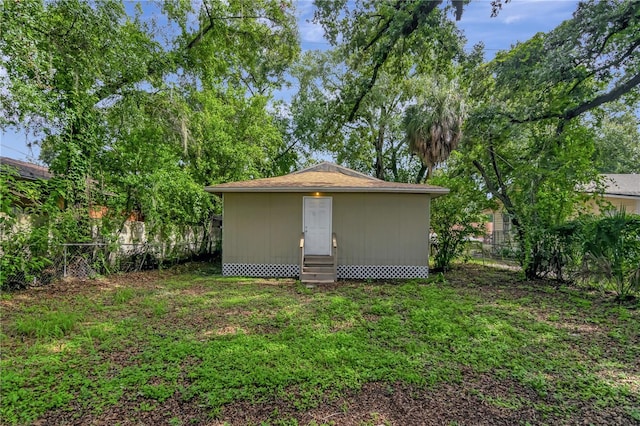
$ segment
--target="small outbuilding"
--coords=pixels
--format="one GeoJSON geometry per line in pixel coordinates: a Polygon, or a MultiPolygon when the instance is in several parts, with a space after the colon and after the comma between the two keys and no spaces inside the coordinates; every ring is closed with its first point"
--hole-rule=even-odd
{"type": "Polygon", "coordinates": [[[222,267],[223,275],[261,277],[298,277],[304,282],[331,282],[337,279],[368,279],[423,278],[428,276],[430,213],[430,199],[449,193],[448,189],[429,185],[388,182],[327,162],[283,176],[229,183],[206,187],[206,191],[223,196],[222,267]]]}

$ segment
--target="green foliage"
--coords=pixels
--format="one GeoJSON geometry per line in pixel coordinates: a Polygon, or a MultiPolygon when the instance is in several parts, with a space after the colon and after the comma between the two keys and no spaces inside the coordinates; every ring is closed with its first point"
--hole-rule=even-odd
{"type": "Polygon", "coordinates": [[[588,124],[594,128],[596,148],[593,159],[601,173],[640,173],[640,130],[638,126],[638,118],[632,106],[628,107],[618,102],[594,112],[593,117],[588,124]]]}
{"type": "Polygon", "coordinates": [[[44,159],[56,176],[47,193],[60,204],[57,211],[39,206],[33,211],[50,223],[49,231],[57,234],[52,243],[83,241],[97,236],[108,243],[117,240],[131,214],[144,218],[148,241],[172,241],[187,228],[197,234],[204,233],[201,250],[212,246],[207,228],[219,205],[201,189],[206,184],[268,176],[291,164],[278,126],[267,107],[272,91],[282,85],[286,69],[299,53],[293,5],[279,0],[186,2],[169,1],[129,11],[121,0],[95,2],[71,1],[9,2],[2,9],[1,67],[7,72],[7,88],[0,95],[3,112],[1,126],[11,125],[32,131],[44,159]],[[101,221],[89,221],[89,209],[108,207],[101,221]]]}
{"type": "Polygon", "coordinates": [[[129,301],[135,297],[135,292],[133,289],[129,288],[119,288],[114,292],[113,297],[113,303],[117,304],[121,304],[129,302],[129,301]]]}
{"type": "Polygon", "coordinates": [[[494,61],[500,69],[497,81],[500,86],[509,86],[514,99],[527,98],[532,101],[521,106],[516,102],[503,106],[503,113],[518,122],[527,122],[548,119],[557,120],[559,125],[597,107],[622,98],[630,104],[637,102],[639,79],[637,72],[640,63],[635,50],[640,40],[640,23],[637,18],[640,7],[637,1],[590,1],[580,2],[572,18],[564,22],[547,34],[538,34],[528,41],[520,44],[508,52],[500,52],[494,61]]]}
{"type": "MultiPolygon", "coordinates": [[[[51,309],[51,302],[28,294],[12,299],[2,316],[3,346],[12,348],[1,361],[0,418],[3,423],[29,423],[51,411],[73,407],[77,416],[92,416],[122,405],[155,412],[168,422],[180,413],[160,413],[163,402],[176,397],[181,404],[194,404],[203,415],[218,412],[225,403],[280,400],[302,411],[342,396],[371,382],[402,383],[419,388],[443,384],[458,385],[469,372],[487,377],[510,378],[534,394],[554,395],[548,406],[559,418],[587,404],[608,407],[633,405],[639,394],[611,375],[632,374],[638,354],[634,339],[638,332],[637,310],[608,305],[571,289],[537,288],[529,293],[526,286],[510,292],[518,282],[514,274],[489,268],[480,270],[467,268],[426,285],[423,280],[394,283],[344,283],[339,287],[311,290],[288,285],[262,285],[246,279],[240,282],[198,274],[171,274],[167,280],[128,283],[124,276],[116,292],[93,288],[82,297],[64,296],[59,308],[51,309]],[[589,330],[576,335],[573,328],[582,326],[589,320],[589,330]],[[159,306],[164,314],[152,313],[159,306]]],[[[529,392],[517,392],[523,406],[534,406],[529,392]]],[[[518,404],[506,396],[504,400],[486,400],[498,406],[518,404]]],[[[269,422],[285,421],[276,412],[269,422]]]]}
{"type": "MultiPolygon", "coordinates": [[[[405,144],[403,119],[408,104],[414,104],[414,112],[420,111],[415,120],[411,120],[415,128],[422,128],[423,123],[435,109],[441,118],[446,114],[442,107],[454,109],[448,100],[464,93],[457,86],[448,84],[460,71],[460,64],[467,59],[462,49],[463,39],[447,15],[447,11],[437,7],[439,2],[406,1],[394,3],[378,2],[329,2],[321,1],[316,3],[314,20],[322,26],[334,49],[326,52],[309,52],[293,69],[292,73],[299,81],[300,88],[291,104],[293,143],[316,152],[333,155],[337,162],[384,180],[408,182],[423,182],[426,169],[420,159],[412,155],[416,146],[409,147],[405,144]],[[444,97],[448,102],[440,102],[444,97]]],[[[462,118],[449,115],[437,123],[448,121],[447,126],[429,125],[430,131],[439,127],[445,140],[457,122],[459,129],[462,118]]],[[[460,133],[454,131],[456,143],[460,133]]],[[[455,146],[454,142],[439,145],[455,146]]]]}
{"type": "Polygon", "coordinates": [[[342,116],[344,104],[335,99],[334,92],[344,92],[347,82],[347,75],[342,63],[346,58],[338,51],[308,52],[293,69],[292,74],[298,79],[300,88],[291,102],[291,143],[309,151],[309,155],[316,153],[331,153],[337,162],[364,173],[371,174],[383,180],[405,181],[413,181],[421,163],[411,157],[402,136],[402,100],[413,96],[414,91],[407,82],[396,79],[393,75],[385,73],[380,76],[377,84],[362,101],[358,114],[349,122],[342,116]]]}
{"type": "Polygon", "coordinates": [[[392,3],[363,1],[353,2],[339,2],[321,1],[317,2],[314,20],[324,28],[326,37],[345,57],[346,70],[343,91],[338,102],[341,106],[342,122],[351,122],[358,116],[362,102],[378,82],[378,78],[387,72],[398,82],[414,73],[425,75],[445,75],[450,76],[452,60],[462,54],[463,44],[452,21],[447,18],[447,10],[438,7],[441,1],[426,2],[417,0],[392,3]]]}
{"type": "Polygon", "coordinates": [[[45,310],[42,312],[35,312],[27,314],[16,320],[15,325],[15,329],[17,333],[23,336],[37,338],[61,338],[71,332],[80,318],[79,314],[65,310],[57,310],[55,311],[45,310]]]}
{"type": "Polygon", "coordinates": [[[585,2],[580,4],[573,18],[547,34],[540,34],[506,52],[500,52],[491,63],[479,67],[472,85],[472,111],[465,127],[466,137],[462,149],[472,165],[471,173],[512,218],[518,244],[519,260],[528,278],[559,272],[561,253],[554,229],[575,215],[586,197],[578,190],[598,181],[598,172],[605,162],[593,160],[603,143],[603,132],[593,121],[602,122],[607,114],[598,109],[623,98],[631,105],[637,104],[637,61],[631,53],[638,42],[637,20],[633,19],[639,7],[637,2],[585,2]],[[586,112],[594,112],[588,119],[584,117],[586,112]]]}
{"type": "Polygon", "coordinates": [[[20,288],[31,282],[38,277],[42,283],[52,278],[44,272],[51,262],[52,249],[59,248],[58,244],[66,241],[67,237],[77,237],[79,224],[74,211],[61,212],[58,205],[60,201],[60,181],[54,179],[49,181],[40,180],[34,181],[23,180],[13,168],[2,165],[0,169],[0,233],[3,237],[0,242],[0,248],[3,254],[0,258],[0,289],[4,290],[20,288]]]}
{"type": "Polygon", "coordinates": [[[484,225],[487,216],[482,212],[491,205],[485,194],[477,189],[473,181],[461,173],[461,170],[456,168],[456,162],[461,160],[459,153],[453,153],[446,169],[439,171],[428,183],[441,186],[450,189],[450,194],[434,199],[431,204],[431,223],[432,229],[436,236],[432,244],[434,251],[434,266],[445,271],[450,269],[452,261],[462,255],[470,238],[475,237],[483,237],[486,231],[484,225]]]}
{"type": "Polygon", "coordinates": [[[433,168],[448,159],[452,151],[456,149],[462,137],[462,125],[466,117],[466,108],[464,96],[457,81],[441,82],[431,81],[431,86],[424,97],[420,100],[418,104],[409,106],[405,112],[403,123],[410,151],[418,156],[428,169],[427,178],[431,176],[433,168]]]}
{"type": "Polygon", "coordinates": [[[584,279],[600,283],[604,288],[613,290],[617,296],[621,300],[640,292],[640,216],[628,214],[622,210],[610,216],[584,222],[582,226],[580,238],[582,259],[582,267],[579,275],[584,279]]]}

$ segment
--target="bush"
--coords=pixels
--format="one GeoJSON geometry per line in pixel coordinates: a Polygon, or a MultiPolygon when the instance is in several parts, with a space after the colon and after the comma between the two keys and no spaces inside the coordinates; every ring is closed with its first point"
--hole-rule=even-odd
{"type": "Polygon", "coordinates": [[[615,292],[619,300],[623,300],[632,296],[640,291],[640,216],[631,214],[622,211],[600,219],[583,221],[578,234],[582,257],[577,275],[580,279],[597,283],[604,289],[609,289],[615,292]]]}
{"type": "Polygon", "coordinates": [[[450,169],[437,175],[428,183],[443,186],[450,189],[450,193],[446,195],[433,200],[431,208],[431,223],[432,229],[436,236],[433,246],[434,256],[434,265],[436,269],[446,271],[450,268],[451,262],[464,254],[469,238],[483,236],[485,232],[484,224],[488,218],[481,211],[487,207],[488,201],[485,194],[477,190],[467,175],[455,175],[455,164],[450,162],[450,169]]]}

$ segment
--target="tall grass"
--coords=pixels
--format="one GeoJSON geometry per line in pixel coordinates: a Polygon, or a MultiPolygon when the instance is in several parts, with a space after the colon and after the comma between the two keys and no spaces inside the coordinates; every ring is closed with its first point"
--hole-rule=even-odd
{"type": "Polygon", "coordinates": [[[62,310],[60,311],[49,311],[37,312],[26,314],[21,317],[16,319],[15,324],[15,330],[19,335],[38,338],[60,338],[70,333],[74,328],[81,315],[75,313],[62,310]]]}

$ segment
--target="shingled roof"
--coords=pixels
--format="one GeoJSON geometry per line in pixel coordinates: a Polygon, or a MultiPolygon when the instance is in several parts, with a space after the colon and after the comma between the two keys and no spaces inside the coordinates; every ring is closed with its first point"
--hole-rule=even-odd
{"type": "Polygon", "coordinates": [[[53,176],[46,167],[6,157],[0,157],[0,164],[9,166],[17,169],[18,173],[21,178],[30,180],[43,179],[49,179],[53,177],[53,176]]]}
{"type": "Polygon", "coordinates": [[[244,192],[366,192],[389,193],[420,193],[437,195],[444,195],[450,191],[446,188],[429,185],[389,182],[378,179],[332,163],[325,162],[284,176],[227,183],[205,187],[205,191],[217,194],[244,192]]]}
{"type": "Polygon", "coordinates": [[[640,197],[640,174],[605,174],[605,193],[606,195],[615,196],[623,196],[640,197]]]}

